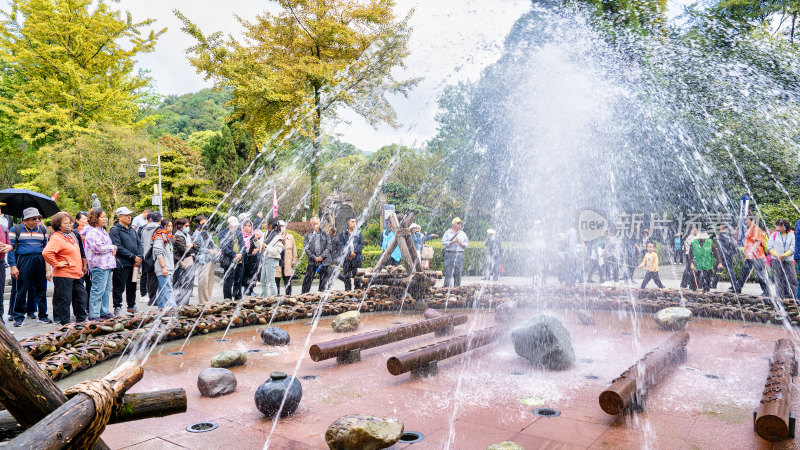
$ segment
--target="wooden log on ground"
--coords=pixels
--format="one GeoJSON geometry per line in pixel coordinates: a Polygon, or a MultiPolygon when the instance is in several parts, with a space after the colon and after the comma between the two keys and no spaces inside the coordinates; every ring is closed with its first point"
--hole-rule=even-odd
{"type": "MultiPolygon", "coordinates": [[[[67,402],[66,396],[40,369],[38,364],[20,345],[4,326],[0,325],[0,392],[0,402],[18,422],[22,426],[26,428],[34,426],[67,402]]],[[[109,448],[101,439],[94,446],[95,450],[109,448]]],[[[34,447],[17,447],[19,448],[38,448],[34,447]]]]}
{"type": "Polygon", "coordinates": [[[776,341],[771,361],[769,365],[769,371],[754,423],[755,432],[762,438],[773,443],[794,436],[794,430],[790,428],[790,411],[792,400],[792,378],[796,373],[796,362],[794,346],[790,340],[784,338],[776,341]]]}
{"type": "MultiPolygon", "coordinates": [[[[122,423],[146,418],[161,417],[185,412],[187,407],[186,393],[184,389],[179,388],[136,394],[127,394],[123,397],[120,405],[112,413],[109,424],[122,423]]],[[[11,414],[6,411],[0,411],[0,437],[13,433],[21,432],[22,428],[11,414]]]]}
{"type": "Polygon", "coordinates": [[[620,414],[631,404],[643,405],[647,391],[660,381],[672,366],[685,358],[689,335],[686,331],[675,333],[668,339],[656,348],[652,350],[624,372],[617,378],[612,381],[612,385],[600,394],[599,399],[600,406],[606,414],[615,415],[620,414]]]}
{"type": "MultiPolygon", "coordinates": [[[[94,400],[86,394],[78,393],[46,417],[28,429],[22,434],[9,442],[10,448],[18,448],[44,450],[53,450],[60,449],[66,446],[85,428],[93,421],[96,413],[94,400]]],[[[128,362],[121,365],[103,378],[111,383],[113,394],[119,398],[131,387],[143,377],[143,371],[140,365],[134,362],[128,362]]]]}
{"type": "Polygon", "coordinates": [[[363,350],[380,346],[433,332],[443,327],[459,325],[466,323],[468,318],[466,314],[452,314],[433,319],[421,321],[384,330],[378,330],[354,336],[350,336],[318,344],[312,345],[309,351],[310,356],[313,361],[320,361],[340,356],[352,350],[358,349],[363,350]]]}
{"type": "Polygon", "coordinates": [[[387,359],[387,369],[391,374],[396,376],[416,369],[434,361],[440,361],[488,344],[499,338],[503,332],[502,327],[492,327],[427,346],[387,359]]]}

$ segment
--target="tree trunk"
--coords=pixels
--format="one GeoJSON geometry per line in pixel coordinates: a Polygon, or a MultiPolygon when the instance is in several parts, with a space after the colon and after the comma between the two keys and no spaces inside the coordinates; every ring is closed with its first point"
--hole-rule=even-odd
{"type": "Polygon", "coordinates": [[[310,186],[311,190],[310,195],[310,201],[311,217],[319,216],[319,186],[318,184],[319,158],[321,151],[321,139],[322,135],[321,124],[321,118],[322,114],[321,107],[320,88],[314,85],[314,101],[315,109],[313,123],[314,140],[312,146],[312,156],[309,169],[310,175],[310,186]]]}

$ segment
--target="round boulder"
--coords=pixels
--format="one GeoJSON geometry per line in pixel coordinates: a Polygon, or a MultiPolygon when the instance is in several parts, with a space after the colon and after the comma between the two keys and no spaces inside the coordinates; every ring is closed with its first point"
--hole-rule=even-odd
{"type": "Polygon", "coordinates": [[[276,346],[282,346],[287,345],[290,341],[290,336],[286,331],[279,327],[269,327],[261,331],[261,337],[265,345],[276,346]]]}
{"type": "Polygon", "coordinates": [[[336,332],[348,332],[355,331],[360,326],[361,314],[357,311],[348,311],[338,315],[331,323],[332,329],[336,332]]]}
{"type": "Polygon", "coordinates": [[[238,350],[228,350],[219,353],[211,358],[211,366],[215,368],[226,368],[245,364],[247,360],[246,352],[238,350]]]}
{"type": "Polygon", "coordinates": [[[400,439],[404,429],[404,425],[398,418],[383,418],[361,414],[349,414],[341,417],[332,423],[328,428],[325,435],[326,442],[331,450],[350,450],[354,449],[373,450],[391,447],[400,439]]]}
{"type": "Polygon", "coordinates": [[[669,307],[658,311],[654,316],[654,320],[662,330],[671,331],[681,330],[685,328],[686,325],[692,316],[692,311],[686,308],[678,307],[669,307]]]}
{"type": "Polygon", "coordinates": [[[280,417],[285,417],[293,414],[300,402],[302,397],[302,385],[295,377],[289,377],[285,372],[273,372],[268,380],[257,389],[254,396],[256,406],[261,413],[268,417],[275,417],[280,410],[280,417]],[[280,407],[283,402],[283,408],[280,407]],[[285,402],[283,397],[286,396],[285,402]],[[286,392],[288,388],[288,395],[286,392]]]}
{"type": "Polygon", "coordinates": [[[512,331],[512,339],[516,353],[525,358],[533,365],[543,367],[550,370],[566,370],[574,363],[575,357],[569,333],[561,321],[551,315],[542,315],[530,320],[521,327],[512,331]]]}
{"type": "Polygon", "coordinates": [[[237,381],[233,373],[229,370],[222,368],[209,368],[204,370],[198,375],[197,386],[202,396],[209,397],[215,397],[233,392],[236,389],[237,381]]]}

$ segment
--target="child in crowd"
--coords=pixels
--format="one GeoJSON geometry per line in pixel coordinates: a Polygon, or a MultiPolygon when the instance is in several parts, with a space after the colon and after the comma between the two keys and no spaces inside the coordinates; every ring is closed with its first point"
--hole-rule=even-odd
{"type": "Polygon", "coordinates": [[[637,268],[645,267],[645,276],[642,283],[641,288],[644,289],[651,279],[653,280],[658,287],[663,289],[665,287],[660,280],[658,272],[659,266],[658,256],[655,250],[655,244],[651,242],[647,244],[647,253],[644,255],[642,263],[637,268]]]}

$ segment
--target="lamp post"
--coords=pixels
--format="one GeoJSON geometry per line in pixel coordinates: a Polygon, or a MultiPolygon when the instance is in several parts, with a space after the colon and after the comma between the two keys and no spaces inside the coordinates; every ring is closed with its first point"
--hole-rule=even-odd
{"type": "Polygon", "coordinates": [[[162,176],[161,171],[160,148],[160,144],[158,147],[157,161],[157,165],[147,164],[147,158],[143,158],[139,159],[140,165],[138,172],[140,178],[145,178],[147,169],[147,167],[154,167],[158,169],[158,194],[153,196],[153,205],[158,205],[159,209],[159,213],[163,216],[163,207],[162,176]],[[157,196],[157,202],[155,201],[157,196]]]}

